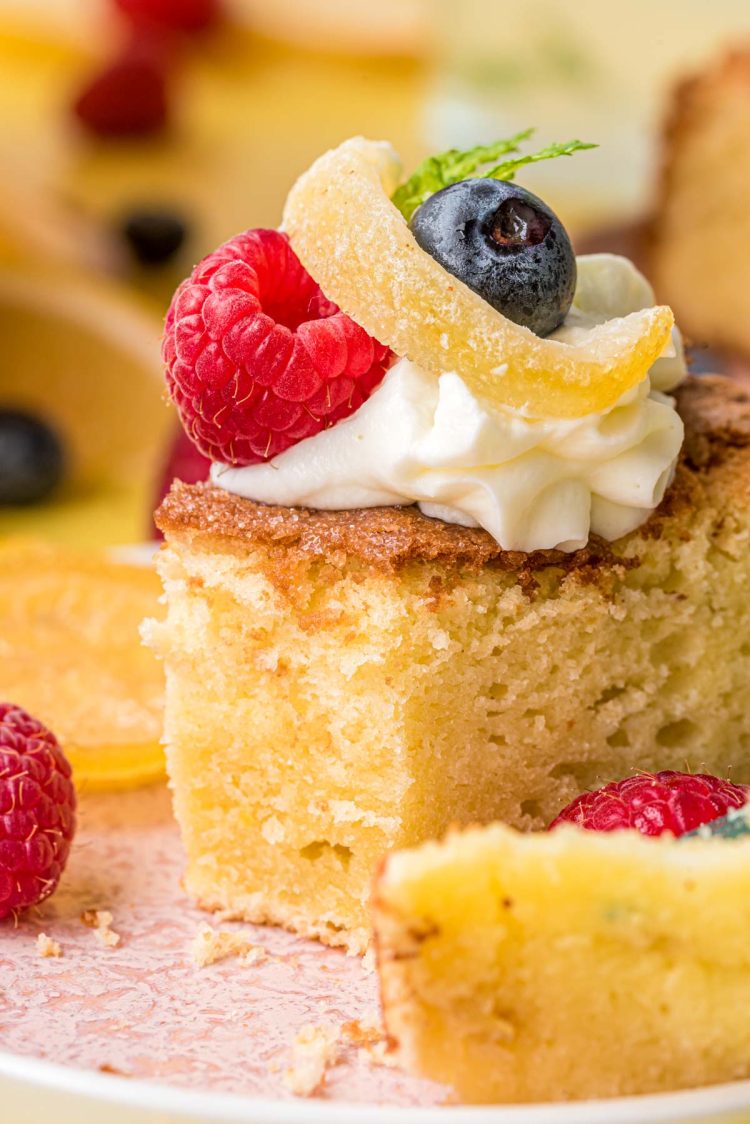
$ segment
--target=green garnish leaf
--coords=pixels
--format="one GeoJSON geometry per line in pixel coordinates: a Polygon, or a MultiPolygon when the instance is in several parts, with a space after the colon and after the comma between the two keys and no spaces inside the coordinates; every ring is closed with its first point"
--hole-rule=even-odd
{"type": "Polygon", "coordinates": [[[431,156],[424,160],[404,184],[400,185],[392,197],[394,203],[408,221],[416,209],[430,196],[442,188],[470,177],[479,167],[498,160],[501,156],[519,151],[519,145],[533,134],[533,129],[526,129],[512,137],[486,146],[479,146],[466,150],[450,149],[440,154],[431,156]]]}
{"type": "Polygon", "coordinates": [[[517,170],[524,165],[561,156],[571,155],[576,151],[598,147],[596,145],[575,140],[550,144],[536,153],[518,156],[496,163],[500,157],[513,153],[518,153],[520,144],[532,136],[534,129],[526,129],[509,138],[484,146],[476,146],[467,150],[450,149],[443,153],[429,157],[421,164],[405,183],[399,186],[391,198],[408,222],[419,206],[434,193],[452,184],[471,178],[491,178],[507,181],[513,180],[517,170]],[[494,165],[487,171],[478,171],[489,164],[494,165]]]}
{"type": "Polygon", "coordinates": [[[725,816],[707,823],[679,837],[678,840],[693,838],[700,838],[704,839],[715,838],[734,839],[750,835],[750,814],[747,806],[739,808],[732,808],[725,816]]]}
{"type": "Polygon", "coordinates": [[[578,151],[599,147],[595,144],[575,140],[571,140],[563,143],[553,143],[532,154],[523,155],[500,163],[482,174],[482,178],[491,178],[504,181],[510,181],[514,179],[516,171],[521,167],[529,164],[562,156],[569,156],[578,151]]]}

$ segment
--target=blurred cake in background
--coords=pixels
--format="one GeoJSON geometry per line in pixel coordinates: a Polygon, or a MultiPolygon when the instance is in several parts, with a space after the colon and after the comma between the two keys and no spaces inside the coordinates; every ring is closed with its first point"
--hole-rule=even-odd
{"type": "Polygon", "coordinates": [[[309,48],[386,55],[419,53],[429,33],[429,17],[432,0],[380,0],[376,5],[370,0],[328,0],[325,4],[312,0],[236,0],[232,10],[237,17],[244,13],[254,27],[262,33],[309,48]]]}
{"type": "MultiPolygon", "coordinates": [[[[152,64],[163,69],[167,106],[163,127],[130,136],[97,135],[83,126],[75,109],[92,85],[132,56],[132,9],[166,8],[179,12],[180,4],[137,0],[58,0],[51,15],[42,0],[0,0],[0,66],[4,79],[0,93],[0,161],[5,169],[36,174],[105,228],[141,206],[171,209],[189,224],[186,256],[159,289],[165,307],[177,282],[192,262],[246,224],[249,206],[256,224],[278,224],[278,200],[319,151],[351,133],[391,134],[408,159],[418,157],[423,70],[416,55],[426,48],[426,36],[415,34],[417,4],[387,4],[388,12],[404,9],[391,25],[368,4],[321,6],[300,2],[262,4],[243,0],[221,0],[222,21],[200,33],[173,39],[167,49],[149,40],[152,64]],[[279,40],[293,32],[298,36],[296,50],[279,40]],[[307,33],[316,10],[317,37],[307,33]],[[334,21],[341,30],[337,38],[330,33],[334,21]]],[[[141,31],[136,30],[140,50],[146,44],[141,31]]]]}
{"type": "Polygon", "coordinates": [[[34,266],[0,265],[0,330],[3,340],[3,364],[0,380],[0,469],[4,484],[0,515],[0,536],[19,533],[66,540],[84,546],[143,540],[148,522],[147,518],[173,419],[163,399],[158,341],[161,327],[159,316],[126,288],[103,277],[37,262],[34,266]],[[51,471],[40,480],[42,464],[33,450],[41,448],[51,471]]]}
{"type": "Polygon", "coordinates": [[[251,220],[276,226],[280,203],[290,183],[320,149],[355,131],[391,132],[405,153],[417,153],[422,72],[417,57],[425,38],[416,33],[418,4],[381,6],[375,15],[370,4],[333,5],[326,11],[301,0],[264,5],[237,0],[0,0],[0,168],[0,320],[9,342],[0,379],[0,411],[23,411],[57,435],[64,449],[66,472],[48,498],[31,506],[0,506],[0,535],[21,532],[88,546],[141,540],[152,533],[151,516],[163,477],[167,487],[174,473],[191,482],[206,474],[191,452],[172,443],[174,421],[160,396],[159,319],[178,281],[205,252],[251,220]],[[203,12],[201,27],[177,26],[203,12]],[[317,9],[317,38],[310,24],[317,9]]]}
{"type": "Polygon", "coordinates": [[[682,82],[675,91],[664,134],[661,186],[646,230],[645,246],[646,266],[660,299],[669,302],[686,333],[695,344],[718,347],[750,358],[750,187],[750,41],[747,46],[724,56],[710,67],[682,82]]]}

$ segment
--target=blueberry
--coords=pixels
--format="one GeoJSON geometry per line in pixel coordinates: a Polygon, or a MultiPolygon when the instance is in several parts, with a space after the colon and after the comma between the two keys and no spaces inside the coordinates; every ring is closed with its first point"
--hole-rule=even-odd
{"type": "Polygon", "coordinates": [[[41,420],[23,412],[9,409],[0,409],[0,505],[17,505],[34,503],[47,497],[59,483],[64,473],[65,459],[63,447],[57,433],[41,420]]]}
{"type": "Polygon", "coordinates": [[[157,266],[164,265],[176,255],[184,244],[187,233],[187,225],[180,216],[168,210],[143,208],[132,211],[122,222],[122,233],[133,255],[139,264],[146,266],[157,266]]]}
{"type": "Polygon", "coordinates": [[[546,336],[562,323],[571,305],[576,283],[575,257],[567,232],[557,217],[544,202],[525,189],[509,182],[475,178],[453,184],[433,194],[417,210],[411,220],[410,227],[418,244],[449,272],[458,278],[507,318],[529,328],[539,336],[546,336]]]}

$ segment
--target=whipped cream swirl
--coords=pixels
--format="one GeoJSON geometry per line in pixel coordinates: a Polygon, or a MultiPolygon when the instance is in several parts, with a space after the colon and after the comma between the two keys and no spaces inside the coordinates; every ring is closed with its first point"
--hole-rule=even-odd
{"type": "MultiPolygon", "coordinates": [[[[686,373],[681,342],[675,331],[672,346],[641,381],[607,410],[572,419],[526,417],[521,411],[497,407],[475,396],[455,371],[436,378],[405,358],[396,362],[380,386],[353,416],[294,446],[266,464],[236,468],[215,464],[210,475],[215,484],[235,494],[264,503],[334,510],[417,503],[425,514],[450,522],[485,528],[504,549],[526,551],[549,548],[571,551],[586,545],[591,531],[611,541],[637,528],[660,502],[672,477],[683,438],[683,425],[666,390],[677,384],[686,373]]],[[[555,336],[574,343],[576,334],[596,323],[654,302],[649,286],[629,262],[604,254],[579,259],[579,284],[573,308],[555,336]],[[593,274],[610,281],[600,286],[593,285],[593,274]]]]}

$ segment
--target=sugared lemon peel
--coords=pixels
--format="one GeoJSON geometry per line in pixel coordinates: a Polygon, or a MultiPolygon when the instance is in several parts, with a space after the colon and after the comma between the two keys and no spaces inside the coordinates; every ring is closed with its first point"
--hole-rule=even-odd
{"type": "Polygon", "coordinates": [[[531,416],[571,418],[606,409],[642,379],[668,343],[673,322],[672,311],[663,305],[645,309],[592,328],[584,341],[574,345],[542,338],[506,319],[420,248],[391,198],[402,174],[399,159],[389,144],[354,137],[320,157],[291,189],[284,211],[284,227],[298,256],[329,298],[382,343],[436,375],[455,370],[475,393],[495,404],[519,409],[531,416]]]}

